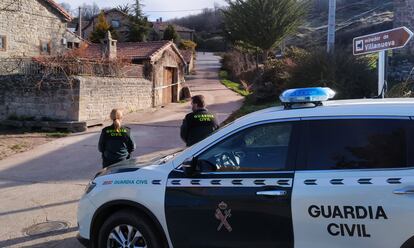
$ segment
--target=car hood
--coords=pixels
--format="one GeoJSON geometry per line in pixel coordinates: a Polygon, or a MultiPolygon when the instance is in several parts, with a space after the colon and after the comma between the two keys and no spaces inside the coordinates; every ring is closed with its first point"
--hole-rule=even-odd
{"type": "Polygon", "coordinates": [[[184,149],[180,148],[175,148],[177,149],[172,149],[160,152],[158,152],[139,157],[133,158],[126,160],[120,162],[103,169],[96,174],[95,178],[102,176],[114,174],[121,173],[131,172],[139,170],[141,168],[153,165],[157,165],[164,164],[174,157],[184,149]]]}

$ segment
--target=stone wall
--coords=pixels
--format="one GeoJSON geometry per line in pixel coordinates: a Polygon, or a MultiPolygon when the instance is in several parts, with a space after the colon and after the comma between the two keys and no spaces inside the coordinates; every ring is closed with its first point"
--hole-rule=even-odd
{"type": "Polygon", "coordinates": [[[29,78],[19,75],[15,76],[0,76],[0,121],[9,118],[47,120],[99,122],[108,118],[111,108],[122,108],[126,113],[152,107],[152,83],[147,80],[139,78],[86,77],[74,77],[69,81],[62,77],[48,78],[39,84],[41,77],[33,77],[29,78]]]}
{"type": "Polygon", "coordinates": [[[0,11],[0,36],[6,36],[6,42],[7,46],[5,51],[0,51],[0,57],[10,57],[14,56],[21,57],[27,57],[38,56],[42,54],[40,49],[42,41],[50,44],[50,50],[52,55],[64,51],[65,47],[62,43],[62,39],[66,31],[67,23],[51,7],[41,0],[0,0],[0,9],[6,8],[6,11],[0,11]]]}
{"type": "Polygon", "coordinates": [[[79,115],[79,86],[76,81],[69,83],[66,78],[60,77],[48,78],[42,82],[42,76],[31,77],[16,75],[11,76],[0,76],[0,119],[14,118],[23,119],[37,119],[68,120],[77,120],[79,115]]]}
{"type": "Polygon", "coordinates": [[[80,91],[79,105],[80,109],[79,114],[79,121],[88,121],[108,119],[110,111],[114,108],[120,108],[126,113],[144,109],[152,108],[152,82],[141,78],[117,78],[79,77],[75,77],[79,81],[80,91]]]}

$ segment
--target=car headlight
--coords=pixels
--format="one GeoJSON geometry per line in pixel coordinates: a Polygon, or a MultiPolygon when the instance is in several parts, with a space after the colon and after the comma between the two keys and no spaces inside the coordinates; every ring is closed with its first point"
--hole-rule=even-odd
{"type": "Polygon", "coordinates": [[[85,190],[85,194],[87,194],[91,192],[96,186],[96,182],[92,181],[86,186],[85,190]]]}

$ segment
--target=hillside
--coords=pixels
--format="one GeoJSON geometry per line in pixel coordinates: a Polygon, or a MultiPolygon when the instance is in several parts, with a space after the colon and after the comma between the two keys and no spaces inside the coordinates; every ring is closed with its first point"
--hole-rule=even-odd
{"type": "MultiPolygon", "coordinates": [[[[336,18],[337,26],[337,44],[351,45],[354,37],[391,28],[394,15],[393,10],[393,0],[337,0],[337,14],[336,18]]],[[[313,0],[309,5],[309,12],[307,17],[305,17],[304,23],[299,30],[298,34],[288,40],[286,45],[294,45],[304,47],[308,46],[323,45],[326,41],[328,16],[328,0],[313,0]]],[[[189,16],[178,19],[170,20],[175,23],[196,30],[198,41],[204,43],[210,40],[220,39],[223,17],[219,9],[206,9],[201,14],[189,16]]]]}
{"type": "MultiPolygon", "coordinates": [[[[338,1],[336,17],[337,29],[337,35],[336,40],[338,44],[350,45],[354,37],[391,28],[394,15],[393,10],[393,0],[358,0],[360,1],[351,0],[347,1],[338,1]]],[[[289,40],[287,44],[292,44],[302,46],[320,45],[326,43],[328,11],[327,4],[321,7],[318,3],[321,1],[314,1],[314,3],[303,26],[299,30],[299,34],[289,40]]]]}

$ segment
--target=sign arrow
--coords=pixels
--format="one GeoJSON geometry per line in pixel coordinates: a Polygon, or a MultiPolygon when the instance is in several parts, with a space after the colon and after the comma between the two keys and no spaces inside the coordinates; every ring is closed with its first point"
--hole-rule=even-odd
{"type": "Polygon", "coordinates": [[[359,55],[379,52],[382,51],[391,50],[405,47],[414,35],[413,32],[406,27],[397,28],[380,32],[363,36],[357,37],[353,39],[353,51],[354,55],[359,55]]]}

